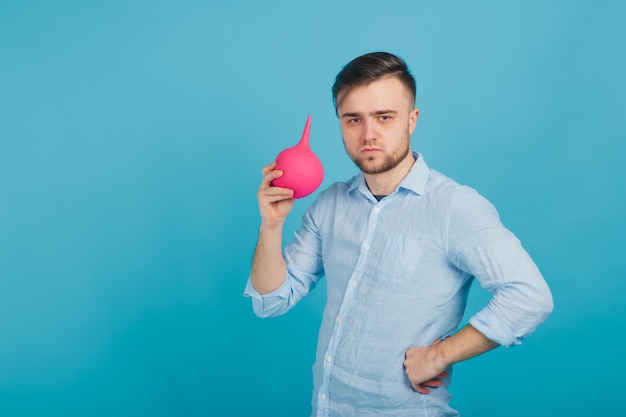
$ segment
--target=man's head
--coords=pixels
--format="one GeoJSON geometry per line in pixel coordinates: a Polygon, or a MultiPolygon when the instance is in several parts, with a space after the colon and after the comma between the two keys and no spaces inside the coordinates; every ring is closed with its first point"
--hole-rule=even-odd
{"type": "Polygon", "coordinates": [[[415,107],[415,83],[404,62],[391,54],[379,52],[362,56],[352,61],[338,74],[333,89],[333,95],[340,124],[345,149],[350,157],[366,176],[389,177],[404,176],[414,162],[410,149],[410,136],[415,128],[419,112],[415,107]]]}
{"type": "Polygon", "coordinates": [[[336,77],[335,82],[332,88],[333,100],[336,112],[342,101],[351,90],[357,87],[369,84],[375,81],[391,76],[397,77],[406,88],[411,100],[411,106],[415,106],[416,86],[415,81],[406,64],[402,59],[392,54],[385,52],[375,52],[363,55],[356,58],[351,61],[340,71],[336,77]]]}

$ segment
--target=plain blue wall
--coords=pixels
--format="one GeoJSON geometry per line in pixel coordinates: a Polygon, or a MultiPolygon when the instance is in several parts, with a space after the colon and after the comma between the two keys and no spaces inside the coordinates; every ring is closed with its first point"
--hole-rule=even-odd
{"type": "MultiPolygon", "coordinates": [[[[365,51],[388,50],[405,58],[416,76],[421,116],[412,141],[431,166],[476,189],[495,203],[505,224],[519,236],[553,288],[556,306],[553,315],[520,347],[502,349],[458,365],[452,387],[453,403],[466,416],[618,415],[626,412],[622,394],[626,370],[622,343],[626,321],[625,209],[626,3],[617,1],[437,2],[415,1],[160,1],[58,2],[1,0],[0,5],[0,416],[306,416],[310,410],[311,370],[324,296],[324,284],[286,316],[263,320],[254,317],[249,300],[242,297],[259,223],[256,199],[261,167],[298,139],[308,114],[313,116],[311,144],[327,169],[323,187],[356,173],[344,152],[329,93],[333,78],[346,62],[365,51]]],[[[285,231],[289,237],[313,196],[298,201],[285,231]]],[[[488,297],[474,286],[467,315],[477,310],[488,297]]]]}

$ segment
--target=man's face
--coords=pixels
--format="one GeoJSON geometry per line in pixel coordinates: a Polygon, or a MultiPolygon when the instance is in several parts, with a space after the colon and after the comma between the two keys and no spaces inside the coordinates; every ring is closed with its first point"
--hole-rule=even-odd
{"type": "Polygon", "coordinates": [[[413,132],[417,121],[418,110],[413,108],[413,102],[408,90],[395,76],[390,76],[363,86],[356,87],[344,97],[337,109],[345,148],[348,154],[355,163],[364,173],[373,175],[390,171],[410,156],[410,136],[413,132]]]}

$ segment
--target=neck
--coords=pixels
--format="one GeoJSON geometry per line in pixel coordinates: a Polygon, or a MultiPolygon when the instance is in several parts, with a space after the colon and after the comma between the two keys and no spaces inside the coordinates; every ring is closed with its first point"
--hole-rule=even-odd
{"type": "Polygon", "coordinates": [[[375,195],[388,195],[395,191],[399,185],[409,172],[415,162],[412,152],[411,151],[399,164],[389,171],[377,174],[364,174],[366,183],[370,191],[375,195]]]}

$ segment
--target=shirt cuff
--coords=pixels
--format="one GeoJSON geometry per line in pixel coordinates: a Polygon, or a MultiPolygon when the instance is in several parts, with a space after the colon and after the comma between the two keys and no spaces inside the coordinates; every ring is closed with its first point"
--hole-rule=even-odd
{"type": "Polygon", "coordinates": [[[499,345],[506,347],[521,344],[521,340],[517,338],[509,328],[493,313],[489,307],[485,307],[470,319],[470,324],[485,336],[499,345]]]}
{"type": "Polygon", "coordinates": [[[287,308],[280,308],[282,307],[286,307],[291,289],[287,277],[278,289],[266,294],[260,294],[253,286],[249,276],[243,295],[246,297],[251,297],[253,310],[256,315],[260,317],[267,317],[279,315],[287,311],[287,308]]]}

